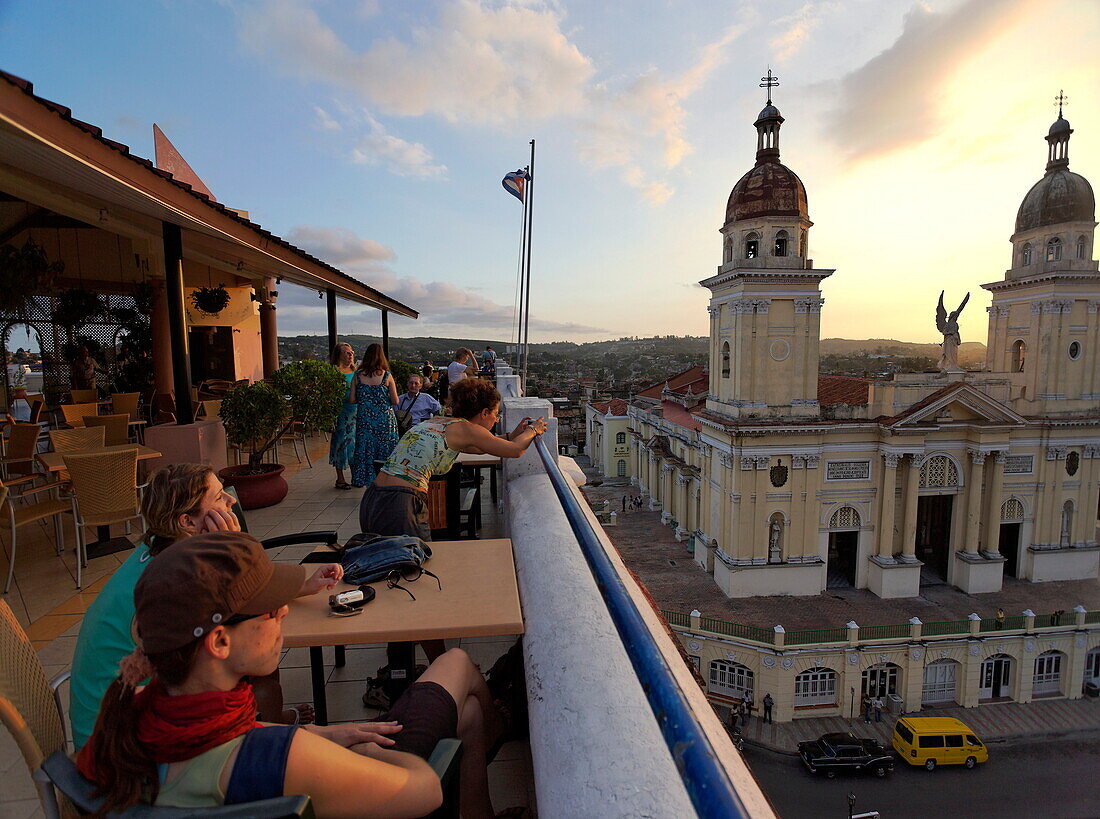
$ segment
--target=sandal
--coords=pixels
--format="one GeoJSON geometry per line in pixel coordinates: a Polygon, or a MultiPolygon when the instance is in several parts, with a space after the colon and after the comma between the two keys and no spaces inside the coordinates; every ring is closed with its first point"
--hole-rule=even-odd
{"type": "Polygon", "coordinates": [[[308,725],[313,723],[315,719],[315,713],[312,705],[308,703],[301,703],[287,707],[283,710],[293,713],[293,720],[286,724],[297,725],[308,725]]]}
{"type": "Polygon", "coordinates": [[[336,481],[334,488],[341,490],[349,490],[353,487],[345,481],[336,481]]]}

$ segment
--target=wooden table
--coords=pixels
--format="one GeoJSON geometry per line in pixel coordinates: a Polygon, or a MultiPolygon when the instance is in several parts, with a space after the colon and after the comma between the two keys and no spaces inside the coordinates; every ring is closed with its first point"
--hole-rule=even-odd
{"type": "Polygon", "coordinates": [[[488,468],[490,472],[490,489],[491,499],[494,505],[497,503],[498,493],[498,473],[502,465],[502,457],[486,454],[476,454],[460,453],[457,459],[457,463],[460,468],[468,468],[477,471],[480,476],[480,470],[488,468]]]}
{"type": "MultiPolygon", "coordinates": [[[[106,446],[101,448],[56,452],[37,453],[37,458],[48,473],[64,471],[64,456],[68,454],[85,454],[122,451],[135,448],[138,452],[137,457],[139,461],[160,457],[162,453],[146,446],[130,443],[118,445],[106,446]]],[[[133,548],[133,544],[126,538],[110,538],[110,525],[97,527],[97,540],[86,545],[85,553],[88,558],[94,558],[126,549],[133,548]]]]}
{"type": "MultiPolygon", "coordinates": [[[[411,642],[432,639],[516,635],[524,631],[510,539],[441,541],[430,543],[434,555],[424,566],[441,578],[442,591],[427,574],[407,586],[416,597],[415,601],[400,589],[388,589],[384,580],[373,584],[377,597],[364,607],[362,614],[351,617],[329,616],[328,591],[292,601],[282,627],[284,647],[309,647],[316,724],[327,725],[327,706],[322,646],[411,642]]],[[[355,588],[341,583],[333,593],[355,588]]],[[[314,555],[330,552],[321,546],[314,555]]]]}

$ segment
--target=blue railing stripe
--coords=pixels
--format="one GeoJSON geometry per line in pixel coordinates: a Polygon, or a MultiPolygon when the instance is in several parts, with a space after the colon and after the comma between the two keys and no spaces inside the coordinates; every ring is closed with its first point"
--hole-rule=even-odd
{"type": "Polygon", "coordinates": [[[551,482],[593,575],[651,707],[698,816],[707,819],[729,819],[748,815],[731,779],[699,722],[634,602],[603,548],[595,531],[569,487],[563,474],[540,436],[535,439],[535,446],[543,462],[551,482]]]}

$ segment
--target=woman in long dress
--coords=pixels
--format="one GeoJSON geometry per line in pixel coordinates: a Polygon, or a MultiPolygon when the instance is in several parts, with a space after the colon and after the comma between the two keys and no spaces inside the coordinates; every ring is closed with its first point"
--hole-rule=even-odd
{"type": "Polygon", "coordinates": [[[329,462],[335,468],[337,477],[335,488],[343,490],[351,490],[350,486],[345,479],[344,472],[349,466],[354,452],[356,437],[356,422],[358,411],[358,405],[350,400],[350,388],[355,370],[354,351],[349,343],[340,343],[335,346],[330,355],[330,362],[344,376],[348,393],[345,398],[345,402],[334,426],[330,443],[329,462]]]}
{"type": "Polygon", "coordinates": [[[398,402],[398,395],[385,354],[380,344],[374,343],[367,348],[350,384],[348,399],[358,405],[354,454],[351,462],[353,486],[359,488],[369,485],[373,482],[377,472],[374,461],[386,461],[398,442],[398,429],[393,408],[398,402]]]}

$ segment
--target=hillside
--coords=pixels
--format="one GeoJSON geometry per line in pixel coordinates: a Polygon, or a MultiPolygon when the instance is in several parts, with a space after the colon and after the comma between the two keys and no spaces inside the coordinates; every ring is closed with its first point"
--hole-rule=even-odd
{"type": "MultiPolygon", "coordinates": [[[[855,340],[835,338],[821,339],[820,348],[821,354],[850,355],[883,355],[913,357],[927,357],[937,361],[941,353],[940,345],[936,343],[922,343],[904,342],[891,339],[875,339],[855,340]]],[[[960,364],[965,366],[982,363],[985,359],[986,349],[984,344],[979,342],[963,342],[959,349],[960,364]]]]}

